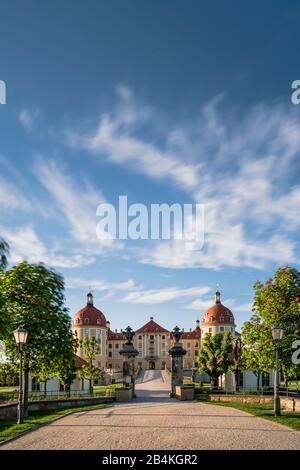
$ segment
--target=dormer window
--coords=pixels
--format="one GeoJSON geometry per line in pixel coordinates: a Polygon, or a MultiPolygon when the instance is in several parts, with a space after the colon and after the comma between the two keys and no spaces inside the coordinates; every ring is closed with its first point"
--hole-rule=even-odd
{"type": "Polygon", "coordinates": [[[223,316],[221,317],[220,318],[220,322],[224,322],[224,316],[223,316]]]}
{"type": "Polygon", "coordinates": [[[86,325],[87,324],[89,323],[89,319],[87,318],[86,317],[84,321],[86,325]]]}
{"type": "Polygon", "coordinates": [[[100,320],[99,317],[96,321],[97,324],[100,324],[100,320]]]}

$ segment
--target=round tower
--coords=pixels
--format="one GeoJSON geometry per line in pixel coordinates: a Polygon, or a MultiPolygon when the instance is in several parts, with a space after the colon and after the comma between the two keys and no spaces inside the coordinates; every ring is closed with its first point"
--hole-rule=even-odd
{"type": "Polygon", "coordinates": [[[214,334],[219,333],[229,332],[233,337],[235,334],[235,320],[232,311],[221,303],[221,295],[218,290],[215,294],[215,304],[208,308],[204,314],[201,325],[202,335],[203,336],[208,333],[214,334]]]}
{"type": "MultiPolygon", "coordinates": [[[[101,368],[105,368],[106,364],[107,346],[107,334],[108,322],[107,322],[104,314],[94,306],[93,294],[90,291],[87,295],[87,305],[75,313],[72,329],[80,343],[86,336],[90,339],[94,336],[98,344],[99,353],[95,356],[94,365],[101,368]]],[[[77,354],[78,356],[84,358],[84,352],[79,344],[77,354]]]]}

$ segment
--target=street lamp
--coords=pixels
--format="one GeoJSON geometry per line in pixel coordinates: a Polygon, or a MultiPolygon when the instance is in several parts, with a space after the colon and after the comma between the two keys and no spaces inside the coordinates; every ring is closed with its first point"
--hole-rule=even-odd
{"type": "Polygon", "coordinates": [[[20,326],[15,330],[13,331],[14,337],[14,338],[19,349],[20,364],[19,373],[19,388],[18,411],[18,415],[17,422],[18,424],[22,424],[24,420],[24,415],[23,392],[23,382],[22,359],[22,355],[23,347],[26,343],[28,335],[28,331],[24,328],[20,326]]]}
{"type": "Polygon", "coordinates": [[[274,387],[274,408],[275,416],[280,416],[280,405],[279,384],[280,380],[279,375],[279,355],[278,351],[279,343],[283,336],[284,331],[283,327],[277,325],[277,326],[272,327],[272,334],[273,340],[275,344],[276,359],[275,366],[274,387]]]}

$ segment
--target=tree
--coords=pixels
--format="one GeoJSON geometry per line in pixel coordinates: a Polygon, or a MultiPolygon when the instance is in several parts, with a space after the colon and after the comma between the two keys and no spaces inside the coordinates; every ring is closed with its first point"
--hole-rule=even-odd
{"type": "Polygon", "coordinates": [[[61,367],[69,367],[74,358],[74,354],[77,347],[77,342],[71,331],[71,321],[66,308],[64,306],[64,282],[62,277],[53,270],[48,268],[43,264],[31,264],[23,262],[7,271],[0,274],[0,301],[5,299],[0,310],[0,324],[5,324],[6,328],[0,331],[0,340],[4,341],[6,354],[13,362],[18,362],[18,351],[12,333],[17,326],[22,325],[28,330],[28,340],[23,350],[24,368],[24,407],[26,413],[28,402],[28,386],[29,372],[37,376],[40,370],[47,371],[53,376],[62,372],[61,367]]]}
{"type": "Polygon", "coordinates": [[[89,339],[88,337],[84,337],[84,339],[80,341],[80,346],[83,350],[84,359],[86,360],[87,364],[82,366],[79,373],[80,377],[84,379],[89,380],[89,389],[91,396],[93,391],[93,381],[98,380],[103,376],[102,371],[97,367],[92,364],[96,356],[99,352],[99,345],[96,340],[97,339],[93,336],[89,339]]]}
{"type": "Polygon", "coordinates": [[[198,357],[198,368],[199,372],[206,372],[210,377],[212,386],[218,386],[218,378],[229,370],[233,363],[232,355],[233,351],[232,338],[230,333],[218,333],[213,336],[209,333],[204,336],[203,344],[198,357]]]}
{"type": "Polygon", "coordinates": [[[18,385],[19,376],[18,375],[18,369],[17,365],[11,362],[6,361],[0,364],[0,385],[3,386],[14,386],[18,385]]]}
{"type": "Polygon", "coordinates": [[[256,376],[257,380],[257,390],[260,386],[260,379],[263,374],[268,372],[274,367],[272,337],[270,328],[267,328],[263,322],[258,312],[254,313],[249,321],[245,322],[242,328],[242,332],[243,343],[242,356],[244,363],[245,369],[251,369],[256,376]]]}
{"type": "Polygon", "coordinates": [[[68,390],[70,393],[70,388],[72,383],[75,379],[77,376],[77,372],[74,359],[73,353],[71,358],[66,357],[62,358],[58,373],[58,376],[64,388],[65,393],[68,390]]]}
{"type": "Polygon", "coordinates": [[[2,270],[6,269],[7,265],[7,256],[9,253],[9,246],[7,242],[4,239],[0,238],[0,270],[2,270]]]}
{"type": "Polygon", "coordinates": [[[235,388],[237,391],[239,384],[238,386],[239,382],[238,380],[239,376],[239,372],[243,370],[244,368],[245,364],[242,353],[242,344],[240,335],[238,335],[233,338],[233,349],[232,360],[232,364],[230,367],[230,371],[234,373],[235,379],[235,388]]]}
{"type": "Polygon", "coordinates": [[[298,337],[300,329],[300,275],[295,268],[287,266],[276,271],[273,277],[271,277],[264,283],[257,281],[254,287],[254,298],[253,307],[259,320],[261,336],[263,333],[263,340],[261,353],[266,354],[270,353],[272,360],[272,367],[274,366],[275,356],[271,333],[272,326],[279,325],[284,328],[284,335],[279,345],[280,366],[287,386],[289,378],[294,378],[299,371],[299,367],[292,364],[292,343],[298,337]]]}

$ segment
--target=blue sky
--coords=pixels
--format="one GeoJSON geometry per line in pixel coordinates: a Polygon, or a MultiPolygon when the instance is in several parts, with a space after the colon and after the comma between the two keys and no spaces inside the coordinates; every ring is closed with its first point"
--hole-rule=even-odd
{"type": "Polygon", "coordinates": [[[247,3],[235,1],[94,1],[21,1],[1,1],[0,58],[0,77],[7,85],[7,105],[0,105],[0,234],[11,243],[11,264],[25,258],[32,262],[42,261],[56,268],[67,280],[66,300],[71,314],[84,305],[87,289],[92,286],[97,305],[116,328],[142,325],[151,315],[164,326],[192,327],[212,301],[216,285],[220,285],[223,300],[233,311],[238,327],[249,317],[254,281],[266,279],[279,265],[291,264],[299,267],[300,184],[299,179],[300,107],[291,104],[291,82],[300,78],[297,48],[299,41],[300,4],[296,1],[268,1],[247,3]],[[164,241],[119,241],[100,243],[95,236],[96,208],[100,202],[117,203],[119,195],[127,195],[129,203],[205,203],[205,245],[199,252],[185,251],[180,243],[164,241]]]}

